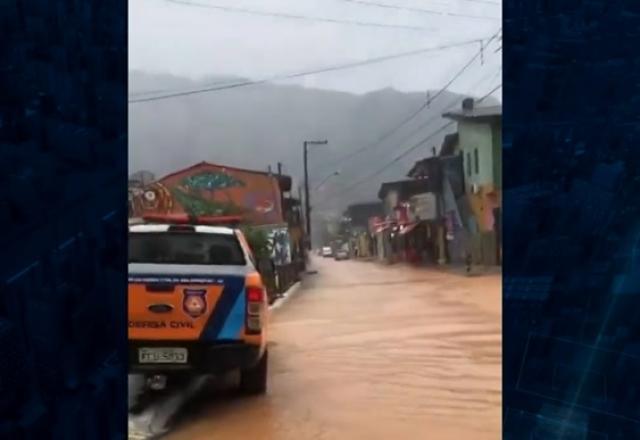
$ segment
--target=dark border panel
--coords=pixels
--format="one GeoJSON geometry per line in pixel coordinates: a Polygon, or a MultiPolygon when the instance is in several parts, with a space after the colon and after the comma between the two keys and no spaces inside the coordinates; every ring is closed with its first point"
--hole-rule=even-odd
{"type": "Polygon", "coordinates": [[[127,66],[127,3],[121,0],[83,1],[14,0],[0,4],[0,247],[0,438],[29,439],[69,438],[98,439],[125,438],[127,429],[126,324],[126,292],[127,66]]]}
{"type": "Polygon", "coordinates": [[[640,46],[640,5],[634,1],[586,0],[549,1],[537,0],[505,0],[504,19],[504,296],[503,319],[504,439],[617,439],[640,438],[640,377],[636,372],[640,365],[640,148],[640,66],[637,53],[640,46]]]}

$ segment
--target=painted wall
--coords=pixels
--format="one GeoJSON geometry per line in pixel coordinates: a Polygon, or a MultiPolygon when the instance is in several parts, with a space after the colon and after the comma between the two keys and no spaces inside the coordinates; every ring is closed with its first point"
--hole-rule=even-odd
{"type": "Polygon", "coordinates": [[[478,123],[469,121],[460,121],[459,126],[460,146],[463,156],[463,164],[467,197],[471,209],[473,213],[473,222],[475,226],[469,229],[471,233],[470,238],[474,263],[492,265],[497,264],[497,242],[495,229],[497,222],[494,216],[494,208],[500,206],[501,202],[502,168],[502,149],[501,124],[478,123]],[[478,149],[479,169],[476,173],[474,150],[478,149]],[[474,194],[470,189],[472,184],[476,184],[479,188],[479,192],[474,194]]]}
{"type": "Polygon", "coordinates": [[[271,245],[272,253],[272,257],[276,266],[282,266],[290,264],[292,260],[291,241],[289,231],[285,225],[281,227],[272,229],[269,232],[269,238],[271,245]]]}
{"type": "Polygon", "coordinates": [[[493,164],[494,162],[493,171],[493,178],[494,184],[497,189],[501,190],[502,186],[502,126],[500,122],[492,127],[492,136],[493,164]]]}
{"type": "Polygon", "coordinates": [[[132,201],[134,216],[138,217],[146,213],[192,213],[196,215],[242,215],[248,223],[256,225],[277,224],[283,223],[280,189],[276,177],[254,172],[205,163],[201,163],[190,168],[169,175],[150,185],[132,201]]]}
{"type": "Polygon", "coordinates": [[[465,179],[466,192],[480,231],[485,232],[493,232],[495,221],[493,214],[493,209],[501,204],[501,176],[502,172],[501,159],[501,124],[478,123],[469,121],[461,121],[458,128],[459,132],[460,146],[463,156],[463,164],[465,179]],[[480,192],[475,194],[469,189],[473,183],[479,187],[480,192]],[[476,148],[478,152],[479,166],[477,173],[475,166],[475,152],[476,148]]]}

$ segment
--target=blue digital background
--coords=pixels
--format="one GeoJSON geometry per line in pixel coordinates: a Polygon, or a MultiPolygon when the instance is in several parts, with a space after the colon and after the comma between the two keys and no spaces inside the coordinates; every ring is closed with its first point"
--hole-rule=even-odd
{"type": "Polygon", "coordinates": [[[19,0],[0,2],[0,304],[0,439],[126,439],[126,302],[126,192],[127,170],[126,107],[127,73],[126,2],[122,0],[19,0]]]}
{"type": "Polygon", "coordinates": [[[634,0],[504,0],[504,191],[503,426],[505,439],[595,439],[640,439],[640,3],[634,0]]]}
{"type": "MultiPolygon", "coordinates": [[[[504,297],[504,439],[640,439],[640,88],[640,6],[636,0],[504,0],[504,297]]],[[[119,0],[19,0],[0,4],[0,220],[2,246],[0,272],[0,438],[61,439],[114,439],[126,436],[126,337],[124,291],[126,280],[126,2],[119,0]]]]}

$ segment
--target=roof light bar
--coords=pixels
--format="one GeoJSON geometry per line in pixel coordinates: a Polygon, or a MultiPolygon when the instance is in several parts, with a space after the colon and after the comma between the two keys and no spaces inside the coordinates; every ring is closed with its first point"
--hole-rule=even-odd
{"type": "Polygon", "coordinates": [[[191,216],[187,214],[147,214],[142,217],[145,223],[158,223],[178,225],[199,225],[218,226],[237,227],[242,221],[242,216],[191,216]]]}

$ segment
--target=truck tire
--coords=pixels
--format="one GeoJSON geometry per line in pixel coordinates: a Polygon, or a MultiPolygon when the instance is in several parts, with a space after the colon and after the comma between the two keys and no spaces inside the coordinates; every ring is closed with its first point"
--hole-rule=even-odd
{"type": "Polygon", "coordinates": [[[268,351],[265,351],[258,363],[253,368],[241,371],[240,384],[240,389],[243,394],[252,395],[258,395],[265,394],[267,389],[268,363],[268,351]]]}

